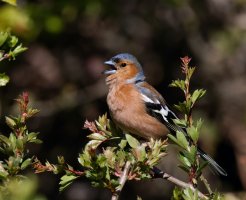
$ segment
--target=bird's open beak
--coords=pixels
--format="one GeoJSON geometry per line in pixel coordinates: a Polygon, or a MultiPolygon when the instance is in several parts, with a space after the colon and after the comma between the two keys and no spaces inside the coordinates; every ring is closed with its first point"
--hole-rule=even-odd
{"type": "Polygon", "coordinates": [[[116,73],[115,62],[114,62],[110,60],[105,62],[104,63],[104,64],[111,67],[111,69],[104,70],[102,73],[103,74],[110,75],[116,73]]]}

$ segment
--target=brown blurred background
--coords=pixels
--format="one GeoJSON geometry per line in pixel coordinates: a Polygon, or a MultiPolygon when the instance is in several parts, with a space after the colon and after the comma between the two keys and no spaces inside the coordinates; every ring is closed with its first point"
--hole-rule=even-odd
{"type": "MultiPolygon", "coordinates": [[[[203,88],[207,89],[207,94],[197,106],[194,115],[205,120],[201,137],[201,146],[208,152],[225,168],[229,175],[223,178],[212,174],[208,169],[206,175],[214,188],[224,192],[237,192],[246,189],[246,60],[246,2],[242,0],[209,0],[199,1],[159,0],[150,2],[149,0],[114,1],[106,0],[76,0],[72,1],[64,0],[55,1],[41,0],[19,0],[17,8],[4,4],[0,4],[0,30],[10,26],[13,33],[19,36],[22,41],[29,49],[13,62],[2,62],[0,68],[0,72],[5,72],[11,77],[11,82],[5,87],[0,89],[0,116],[9,115],[15,113],[14,99],[23,91],[29,91],[33,106],[41,110],[40,114],[30,122],[30,129],[39,132],[43,143],[37,147],[33,147],[31,153],[37,155],[43,162],[47,159],[51,162],[56,162],[56,155],[63,155],[68,162],[79,168],[77,157],[85,142],[86,131],[81,128],[85,119],[93,120],[108,111],[105,100],[107,91],[101,71],[104,70],[103,62],[118,53],[127,52],[134,54],[142,64],[148,81],[155,86],[171,105],[183,100],[180,92],[168,86],[172,79],[181,78],[179,58],[186,55],[192,57],[192,65],[198,66],[192,82],[193,88],[203,88]]],[[[81,200],[108,199],[110,195],[107,191],[92,188],[87,180],[79,180],[62,193],[58,192],[59,177],[51,174],[40,174],[40,192],[46,195],[48,199],[81,200]]],[[[128,183],[122,195],[122,199],[136,199],[136,195],[140,195],[144,199],[169,199],[171,190],[174,186],[167,182],[154,180],[138,183],[128,183]]],[[[182,171],[172,165],[177,163],[175,153],[170,153],[162,167],[169,173],[182,178],[182,171]]],[[[0,126],[3,131],[8,130],[2,117],[0,126]]]]}

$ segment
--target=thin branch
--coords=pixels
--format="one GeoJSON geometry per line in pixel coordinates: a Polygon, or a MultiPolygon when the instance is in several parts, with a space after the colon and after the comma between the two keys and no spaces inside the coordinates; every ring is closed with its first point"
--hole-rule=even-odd
{"type": "Polygon", "coordinates": [[[214,192],[212,191],[208,182],[206,178],[202,175],[200,177],[201,180],[204,184],[210,195],[214,192]]]}
{"type": "Polygon", "coordinates": [[[124,170],[121,176],[120,175],[119,185],[116,189],[116,190],[112,195],[112,196],[111,200],[118,200],[118,199],[123,188],[128,178],[129,171],[131,166],[130,165],[130,161],[127,161],[125,165],[124,170]]]}
{"type": "Polygon", "coordinates": [[[171,182],[180,187],[185,188],[189,188],[193,191],[198,191],[198,196],[203,199],[207,199],[209,198],[202,193],[193,187],[191,184],[187,183],[184,182],[170,175],[155,167],[154,166],[153,171],[154,173],[153,178],[160,178],[165,179],[171,182]]]}
{"type": "Polygon", "coordinates": [[[10,57],[9,54],[5,53],[7,54],[5,54],[0,58],[0,62],[4,60],[9,58],[10,57]]]}

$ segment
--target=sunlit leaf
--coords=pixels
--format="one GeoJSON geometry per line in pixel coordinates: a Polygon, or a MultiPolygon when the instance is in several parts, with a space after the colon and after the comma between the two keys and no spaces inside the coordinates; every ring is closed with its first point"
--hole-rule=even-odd
{"type": "Polygon", "coordinates": [[[137,148],[140,144],[138,140],[131,135],[129,134],[125,134],[126,139],[129,145],[133,148],[137,148]]]}
{"type": "Polygon", "coordinates": [[[9,32],[7,31],[1,31],[0,34],[0,47],[5,43],[9,35],[9,32]]]}
{"type": "Polygon", "coordinates": [[[127,140],[122,139],[120,143],[119,142],[119,146],[122,150],[123,149],[125,148],[127,144],[127,140]]]}
{"type": "Polygon", "coordinates": [[[199,133],[197,129],[198,128],[196,128],[193,126],[187,128],[187,132],[195,144],[196,143],[197,143],[199,137],[199,133]]]}
{"type": "Polygon", "coordinates": [[[20,152],[21,151],[22,151],[24,147],[23,140],[18,138],[16,140],[16,146],[20,152]]]}
{"type": "Polygon", "coordinates": [[[67,187],[73,182],[73,180],[77,179],[79,177],[72,175],[65,175],[61,177],[61,180],[59,184],[60,186],[59,190],[62,191],[67,187]]]}
{"type": "Polygon", "coordinates": [[[184,128],[187,127],[187,121],[184,119],[173,119],[174,123],[179,126],[184,128]]]}
{"type": "Polygon", "coordinates": [[[168,85],[171,87],[177,87],[181,89],[181,90],[185,90],[185,81],[183,80],[174,80],[174,82],[173,80],[171,84],[168,85]]]}
{"type": "Polygon", "coordinates": [[[103,141],[97,140],[90,140],[87,144],[86,146],[87,148],[96,149],[102,142],[103,141]]]}
{"type": "Polygon", "coordinates": [[[176,138],[177,137],[172,136],[174,135],[168,134],[168,138],[172,140],[174,143],[178,144],[178,142],[176,138]]]}
{"type": "Polygon", "coordinates": [[[179,131],[176,132],[177,140],[178,142],[181,146],[182,147],[185,149],[187,149],[189,144],[183,132],[179,131]]]}
{"type": "Polygon", "coordinates": [[[9,138],[1,134],[0,135],[0,141],[6,143],[4,144],[10,145],[10,141],[9,138]]]}
{"type": "Polygon", "coordinates": [[[137,160],[138,161],[143,162],[146,158],[146,153],[145,146],[141,145],[142,146],[139,146],[133,149],[133,153],[137,160]]]}
{"type": "Polygon", "coordinates": [[[27,137],[28,138],[27,141],[32,141],[30,140],[36,139],[39,133],[32,132],[28,134],[27,137]]]}
{"type": "Polygon", "coordinates": [[[188,68],[188,72],[187,76],[188,74],[188,79],[191,79],[191,77],[193,74],[195,70],[195,67],[190,67],[188,68]]]}
{"type": "Polygon", "coordinates": [[[29,165],[30,167],[31,162],[32,164],[32,159],[30,158],[26,159],[21,165],[21,169],[23,170],[27,168],[29,165]]]}
{"type": "Polygon", "coordinates": [[[16,146],[16,136],[12,133],[10,133],[9,139],[11,143],[13,150],[16,146]]]}
{"type": "Polygon", "coordinates": [[[22,46],[22,44],[18,45],[18,46],[14,48],[14,50],[9,52],[9,56],[13,59],[15,59],[16,56],[21,53],[27,50],[27,48],[22,46]]]}
{"type": "Polygon", "coordinates": [[[96,140],[103,141],[107,139],[106,137],[99,133],[93,133],[87,136],[87,137],[92,140],[96,140]]]}
{"type": "Polygon", "coordinates": [[[185,157],[182,153],[181,151],[179,154],[179,159],[182,163],[184,166],[191,167],[191,164],[187,157],[185,157]]]}
{"type": "Polygon", "coordinates": [[[3,73],[0,73],[0,87],[3,86],[5,86],[9,81],[10,80],[8,76],[3,73]]]}
{"type": "Polygon", "coordinates": [[[8,46],[11,48],[15,47],[18,42],[18,38],[15,36],[10,36],[8,40],[8,46]]]}
{"type": "Polygon", "coordinates": [[[200,89],[199,90],[195,90],[191,96],[192,105],[194,105],[194,103],[205,95],[206,91],[207,90],[200,89]]]}

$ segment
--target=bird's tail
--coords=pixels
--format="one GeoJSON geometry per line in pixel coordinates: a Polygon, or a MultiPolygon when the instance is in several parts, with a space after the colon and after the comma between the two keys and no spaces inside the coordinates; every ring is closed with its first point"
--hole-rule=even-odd
{"type": "Polygon", "coordinates": [[[198,154],[206,161],[208,161],[208,164],[214,169],[216,173],[224,176],[227,176],[227,172],[212,158],[202,150],[199,147],[198,150],[198,154]]]}

